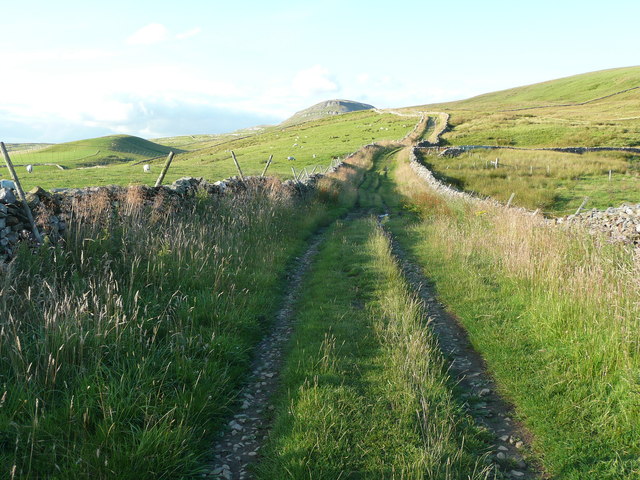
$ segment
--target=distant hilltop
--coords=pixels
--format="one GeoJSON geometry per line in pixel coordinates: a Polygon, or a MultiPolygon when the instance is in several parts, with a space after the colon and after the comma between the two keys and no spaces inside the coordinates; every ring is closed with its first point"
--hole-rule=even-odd
{"type": "Polygon", "coordinates": [[[334,99],[321,102],[296,113],[288,119],[284,121],[281,125],[293,125],[309,121],[316,120],[329,116],[352,112],[356,111],[374,109],[375,107],[371,105],[354,101],[334,99]]]}

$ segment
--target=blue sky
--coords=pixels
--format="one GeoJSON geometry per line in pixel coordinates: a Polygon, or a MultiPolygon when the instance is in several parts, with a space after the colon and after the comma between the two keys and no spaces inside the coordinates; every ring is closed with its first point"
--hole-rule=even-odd
{"type": "Polygon", "coordinates": [[[346,98],[384,107],[399,107],[459,99],[487,92],[585,72],[640,64],[636,22],[640,15],[640,2],[612,0],[608,2],[547,0],[532,2],[497,1],[399,1],[393,2],[325,0],[321,2],[287,1],[120,1],[99,2],[62,0],[4,4],[0,31],[0,140],[7,142],[58,142],[123,132],[148,138],[181,134],[218,133],[259,124],[279,122],[296,111],[328,98],[346,98]]]}

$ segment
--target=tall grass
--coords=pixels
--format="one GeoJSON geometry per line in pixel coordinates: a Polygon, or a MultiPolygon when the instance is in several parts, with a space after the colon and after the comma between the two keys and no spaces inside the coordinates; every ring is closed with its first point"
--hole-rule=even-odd
{"type": "Polygon", "coordinates": [[[321,250],[298,307],[298,320],[284,372],[281,396],[277,403],[275,426],[258,469],[258,477],[264,479],[303,478],[326,479],[347,478],[376,479],[484,479],[491,476],[482,456],[486,448],[479,433],[453,400],[442,357],[426,325],[426,314],[421,304],[410,291],[390,253],[389,241],[374,221],[368,219],[338,223],[331,231],[321,250]]]}
{"type": "Polygon", "coordinates": [[[144,203],[141,190],[129,189],[115,205],[105,195],[76,203],[66,245],[30,252],[25,248],[0,276],[0,477],[5,478],[101,478],[138,479],[181,478],[196,471],[207,442],[232,400],[234,388],[246,371],[253,346],[268,324],[277,305],[282,276],[290,258],[300,249],[305,237],[329,216],[326,206],[316,201],[302,201],[290,196],[275,182],[267,187],[215,199],[199,195],[189,204],[177,204],[159,196],[151,206],[144,203]]]}
{"type": "Polygon", "coordinates": [[[483,354],[506,394],[515,404],[520,417],[533,432],[547,470],[557,479],[631,479],[640,476],[640,405],[637,401],[640,364],[640,305],[638,294],[640,266],[637,255],[626,247],[612,245],[581,232],[548,228],[537,218],[493,207],[485,202],[454,201],[441,197],[415,181],[405,182],[411,171],[399,169],[397,178],[407,195],[421,205],[422,221],[410,226],[400,218],[394,224],[399,237],[423,265],[427,274],[435,280],[441,297],[459,316],[469,331],[474,344],[483,354]]]}

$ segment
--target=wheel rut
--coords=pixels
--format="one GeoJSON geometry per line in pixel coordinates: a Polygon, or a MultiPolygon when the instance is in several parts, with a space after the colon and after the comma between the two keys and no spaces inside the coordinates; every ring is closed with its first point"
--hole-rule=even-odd
{"type": "Polygon", "coordinates": [[[237,480],[252,478],[250,467],[260,460],[260,451],[266,440],[271,426],[273,405],[271,400],[279,385],[279,374],[283,361],[284,354],[283,350],[291,334],[294,317],[294,306],[302,286],[304,276],[308,270],[324,238],[323,230],[315,235],[304,253],[298,257],[289,272],[286,291],[282,304],[276,315],[276,319],[271,331],[260,343],[256,349],[250,376],[247,382],[238,394],[238,404],[234,414],[227,419],[227,423],[213,444],[212,459],[207,469],[200,477],[212,479],[237,480]]]}
{"type": "Polygon", "coordinates": [[[507,478],[530,479],[550,479],[534,461],[528,459],[531,448],[532,436],[514,418],[514,410],[511,404],[498,393],[496,384],[488,370],[483,358],[473,347],[464,328],[456,317],[447,311],[437,299],[434,285],[424,275],[420,266],[413,262],[390,232],[385,229],[391,240],[392,246],[392,253],[398,262],[408,282],[424,302],[429,315],[430,325],[440,347],[449,365],[449,372],[458,387],[465,408],[477,424],[485,428],[495,436],[494,449],[491,458],[498,468],[507,478]]]}

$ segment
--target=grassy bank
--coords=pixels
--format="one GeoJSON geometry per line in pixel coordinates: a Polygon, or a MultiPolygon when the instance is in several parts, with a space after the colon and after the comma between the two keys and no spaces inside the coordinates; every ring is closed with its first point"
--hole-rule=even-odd
{"type": "Polygon", "coordinates": [[[263,452],[258,477],[262,479],[410,478],[453,479],[479,479],[488,477],[481,455],[486,447],[471,422],[460,410],[452,398],[442,359],[425,324],[426,315],[421,305],[410,292],[390,254],[388,240],[372,220],[357,220],[350,222],[340,222],[330,231],[306,284],[298,309],[298,319],[283,375],[282,393],[277,402],[274,430],[263,452]]]}
{"type": "Polygon", "coordinates": [[[483,354],[507,397],[513,400],[520,417],[535,435],[535,446],[541,454],[545,467],[555,479],[636,479],[640,474],[638,375],[640,369],[638,287],[638,264],[632,253],[623,247],[610,245],[586,235],[545,227],[537,219],[482,204],[451,201],[433,193],[416,180],[405,164],[397,170],[398,189],[415,203],[420,220],[398,217],[390,222],[400,241],[424,267],[425,274],[435,281],[441,298],[461,319],[477,349],[483,354]]]}
{"type": "Polygon", "coordinates": [[[273,188],[215,199],[198,196],[192,204],[178,205],[159,200],[152,206],[144,206],[136,189],[130,190],[114,211],[105,199],[77,205],[65,247],[39,249],[34,255],[24,249],[6,272],[0,274],[0,386],[0,475],[4,478],[100,478],[139,479],[181,478],[196,470],[210,438],[227,409],[237,383],[246,373],[253,346],[268,326],[278,303],[285,268],[313,230],[330,219],[329,205],[316,201],[304,201],[285,195],[274,182],[273,188]]]}
{"type": "Polygon", "coordinates": [[[140,190],[131,187],[114,205],[106,196],[76,203],[65,246],[43,248],[34,253],[24,249],[6,271],[0,272],[0,471],[3,478],[81,478],[158,479],[181,478],[197,472],[208,453],[209,441],[228,411],[238,384],[245,378],[255,343],[269,327],[281,296],[286,268],[311,233],[350,209],[357,201],[357,188],[376,148],[355,154],[343,168],[320,180],[314,195],[306,198],[294,197],[275,180],[263,188],[253,187],[242,193],[214,198],[199,193],[191,202],[177,203],[159,196],[152,206],[144,203],[140,190]]]}

